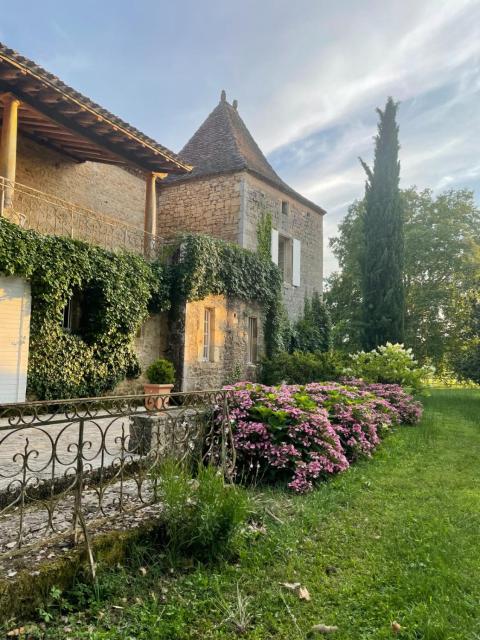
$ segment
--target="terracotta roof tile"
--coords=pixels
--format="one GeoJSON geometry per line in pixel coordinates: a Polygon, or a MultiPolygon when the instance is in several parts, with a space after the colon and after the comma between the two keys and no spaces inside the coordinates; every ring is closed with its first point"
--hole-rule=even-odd
{"type": "Polygon", "coordinates": [[[287,185],[278,175],[271,166],[252,136],[238,112],[236,107],[226,101],[224,91],[219,103],[179,153],[180,158],[195,167],[188,175],[180,176],[170,176],[165,183],[171,183],[204,177],[246,170],[256,176],[322,214],[326,212],[321,207],[310,201],[287,185]]]}

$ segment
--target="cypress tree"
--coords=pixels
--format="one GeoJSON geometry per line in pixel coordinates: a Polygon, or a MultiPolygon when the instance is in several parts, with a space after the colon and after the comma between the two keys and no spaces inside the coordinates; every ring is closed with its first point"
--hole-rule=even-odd
{"type": "Polygon", "coordinates": [[[363,219],[363,248],[361,262],[361,286],[363,333],[362,340],[364,349],[370,350],[389,341],[395,343],[404,341],[404,326],[405,304],[403,282],[404,256],[404,237],[402,203],[399,188],[400,164],[398,158],[399,145],[396,118],[398,104],[389,96],[384,110],[376,109],[379,116],[378,132],[375,138],[375,150],[373,170],[360,159],[367,175],[365,198],[365,211],[363,219]]]}

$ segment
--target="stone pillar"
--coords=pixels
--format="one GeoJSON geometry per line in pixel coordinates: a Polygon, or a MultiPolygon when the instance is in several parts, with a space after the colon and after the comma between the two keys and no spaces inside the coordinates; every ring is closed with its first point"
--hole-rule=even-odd
{"type": "Polygon", "coordinates": [[[0,149],[0,175],[8,181],[4,189],[2,196],[2,205],[8,207],[12,205],[16,168],[17,144],[18,114],[18,110],[20,102],[15,96],[8,94],[2,97],[3,107],[3,114],[0,149]]]}

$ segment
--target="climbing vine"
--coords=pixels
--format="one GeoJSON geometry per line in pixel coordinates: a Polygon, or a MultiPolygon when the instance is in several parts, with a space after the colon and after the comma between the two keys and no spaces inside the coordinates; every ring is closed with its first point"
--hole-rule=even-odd
{"type": "Polygon", "coordinates": [[[278,319],[281,312],[281,277],[279,269],[271,260],[269,254],[267,259],[257,254],[242,248],[237,245],[204,235],[187,235],[181,239],[172,273],[172,304],[177,300],[193,301],[202,299],[209,295],[223,295],[233,298],[249,301],[255,301],[263,305],[265,312],[265,337],[267,354],[273,353],[277,348],[280,337],[278,319]]]}
{"type": "Polygon", "coordinates": [[[265,310],[266,346],[268,355],[276,350],[281,309],[281,281],[279,269],[270,260],[232,244],[206,236],[185,236],[180,240],[168,266],[159,261],[149,265],[141,256],[129,253],[114,253],[86,243],[66,238],[41,235],[0,219],[0,273],[25,277],[30,281],[32,297],[28,391],[43,399],[99,395],[110,390],[124,378],[137,376],[140,370],[133,348],[133,337],[150,313],[166,310],[171,306],[217,294],[262,304],[265,310]],[[67,331],[63,325],[64,310],[76,291],[82,291],[82,332],[67,331]]]}
{"type": "Polygon", "coordinates": [[[139,256],[127,253],[116,254],[82,242],[64,238],[38,235],[34,232],[24,230],[5,220],[0,220],[0,271],[8,275],[21,275],[31,282],[32,302],[28,380],[29,391],[41,398],[49,399],[53,398],[97,395],[111,389],[126,376],[135,376],[139,370],[137,359],[132,347],[133,336],[150,312],[168,308],[168,300],[164,290],[164,274],[161,265],[150,265],[139,256]],[[76,287],[86,294],[82,335],[67,332],[63,327],[64,310],[76,287]]]}
{"type": "Polygon", "coordinates": [[[264,212],[261,216],[257,224],[257,252],[259,256],[265,259],[271,259],[271,245],[272,223],[272,216],[270,212],[264,212]]]}

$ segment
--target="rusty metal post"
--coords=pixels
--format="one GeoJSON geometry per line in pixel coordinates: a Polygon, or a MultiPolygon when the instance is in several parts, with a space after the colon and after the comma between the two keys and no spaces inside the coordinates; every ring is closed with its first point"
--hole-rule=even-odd
{"type": "Polygon", "coordinates": [[[79,531],[78,526],[82,518],[81,508],[82,509],[83,474],[83,457],[84,435],[84,419],[79,420],[79,429],[77,445],[76,483],[75,487],[74,502],[73,525],[73,541],[74,545],[78,544],[79,531]]]}

